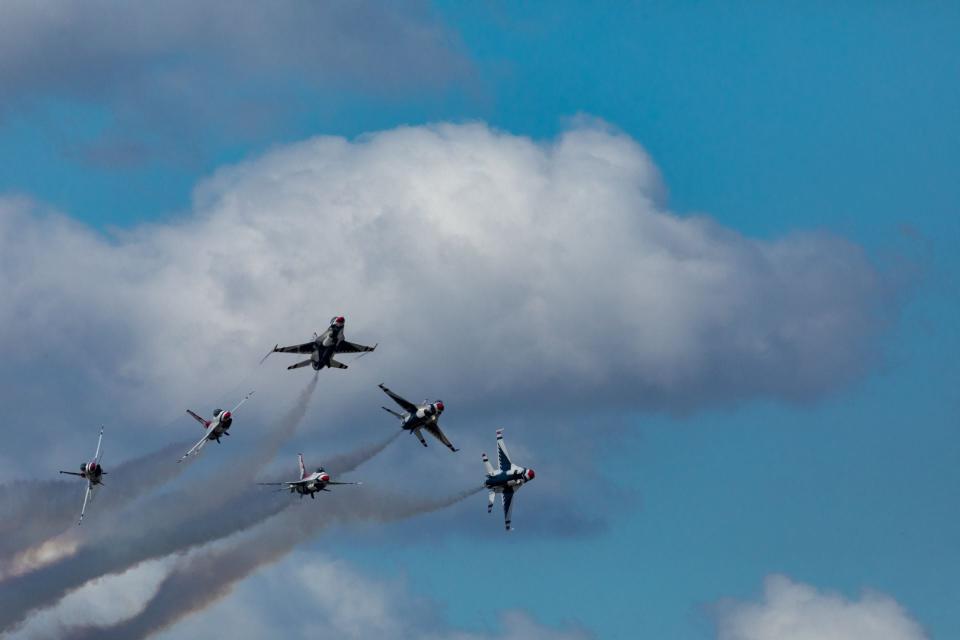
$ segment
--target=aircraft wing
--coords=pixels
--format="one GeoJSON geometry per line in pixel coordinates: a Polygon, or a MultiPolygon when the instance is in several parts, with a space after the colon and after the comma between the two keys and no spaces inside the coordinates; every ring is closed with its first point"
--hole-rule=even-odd
{"type": "Polygon", "coordinates": [[[511,530],[511,521],[512,503],[515,492],[511,487],[503,491],[502,497],[505,521],[505,527],[507,531],[511,530]]]}
{"type": "Polygon", "coordinates": [[[188,457],[195,454],[198,454],[208,440],[207,434],[206,433],[200,441],[199,441],[178,460],[178,463],[181,462],[188,457]]]}
{"type": "Polygon", "coordinates": [[[97,447],[95,453],[94,460],[99,463],[101,455],[101,447],[103,431],[103,427],[101,427],[99,434],[97,447]]]}
{"type": "Polygon", "coordinates": [[[503,430],[498,428],[496,434],[498,449],[499,467],[501,471],[509,471],[512,467],[512,463],[503,438],[503,430]]]}
{"type": "Polygon", "coordinates": [[[360,485],[363,483],[361,482],[344,482],[334,481],[330,481],[325,484],[330,485],[360,485]]]}
{"type": "Polygon", "coordinates": [[[308,484],[315,481],[315,479],[306,478],[308,479],[305,479],[283,483],[284,484],[291,487],[308,484]]]}
{"type": "Polygon", "coordinates": [[[87,484],[80,516],[78,523],[78,525],[81,524],[85,514],[85,509],[93,490],[93,485],[89,481],[87,484]]]}
{"type": "Polygon", "coordinates": [[[411,402],[403,398],[390,390],[382,384],[377,385],[400,406],[406,411],[410,413],[415,413],[417,409],[417,406],[411,402]]]}
{"type": "Polygon", "coordinates": [[[273,352],[293,353],[304,354],[312,354],[315,349],[316,351],[316,344],[315,340],[310,342],[297,345],[283,347],[275,346],[273,352]]]}
{"type": "Polygon", "coordinates": [[[231,411],[232,414],[254,394],[254,391],[250,391],[231,411]]]}
{"type": "Polygon", "coordinates": [[[442,431],[436,422],[432,422],[425,425],[423,428],[453,451],[455,452],[459,450],[454,447],[442,431]]]}
{"type": "Polygon", "coordinates": [[[337,346],[336,353],[350,353],[371,352],[375,350],[376,346],[371,347],[343,340],[337,346]]]}
{"type": "Polygon", "coordinates": [[[78,476],[83,477],[82,473],[67,471],[62,471],[62,470],[58,472],[61,474],[65,474],[78,476]]]}

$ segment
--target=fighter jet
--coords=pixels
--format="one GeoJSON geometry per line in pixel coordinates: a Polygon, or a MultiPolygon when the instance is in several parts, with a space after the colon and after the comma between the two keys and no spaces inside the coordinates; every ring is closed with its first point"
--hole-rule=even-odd
{"type": "Polygon", "coordinates": [[[400,419],[402,428],[415,434],[424,447],[428,445],[420,432],[424,429],[444,444],[454,452],[458,451],[447,438],[440,428],[438,422],[439,417],[444,410],[444,403],[439,400],[431,403],[426,401],[418,406],[396,394],[382,384],[378,386],[400,406],[404,409],[404,413],[399,413],[386,407],[381,408],[400,419]]]}
{"type": "Polygon", "coordinates": [[[482,460],[486,469],[486,477],[483,485],[489,490],[488,503],[488,514],[492,511],[496,494],[500,493],[502,498],[506,530],[511,531],[511,517],[512,503],[515,493],[527,482],[531,481],[536,477],[533,469],[520,467],[512,463],[503,438],[503,429],[497,429],[496,434],[499,458],[499,471],[495,471],[488,458],[486,453],[482,453],[482,460]]]}
{"type": "Polygon", "coordinates": [[[300,494],[301,500],[305,495],[309,495],[311,499],[315,499],[315,493],[322,491],[330,491],[326,487],[332,485],[359,485],[363,483],[359,482],[342,482],[332,481],[329,474],[321,466],[311,473],[306,472],[302,454],[298,454],[298,459],[300,479],[295,481],[274,483],[270,482],[258,483],[259,485],[278,486],[286,485],[289,489],[291,493],[295,492],[300,494]]]}
{"type": "Polygon", "coordinates": [[[75,475],[84,478],[87,482],[83,504],[78,524],[81,524],[85,514],[85,509],[89,500],[92,496],[96,487],[102,485],[102,476],[107,474],[102,468],[100,462],[102,454],[101,447],[103,431],[102,426],[99,433],[97,448],[92,461],[80,464],[80,473],[60,470],[61,474],[75,475]]]}
{"type": "Polygon", "coordinates": [[[297,345],[282,347],[276,346],[264,358],[275,352],[306,354],[311,354],[310,358],[289,366],[288,370],[311,365],[315,371],[326,367],[346,369],[347,365],[333,359],[334,354],[347,353],[361,353],[374,351],[377,345],[370,347],[350,342],[344,339],[344,331],[345,319],[342,315],[331,319],[329,327],[321,334],[314,333],[314,339],[310,342],[297,345]]]}
{"type": "Polygon", "coordinates": [[[188,409],[186,412],[201,424],[207,431],[201,440],[199,441],[178,460],[178,463],[190,456],[198,454],[203,447],[208,441],[214,440],[220,444],[220,437],[225,435],[229,436],[229,430],[232,424],[233,417],[233,413],[252,396],[254,392],[250,391],[233,409],[226,411],[219,409],[214,410],[212,420],[206,420],[193,411],[188,409]]]}

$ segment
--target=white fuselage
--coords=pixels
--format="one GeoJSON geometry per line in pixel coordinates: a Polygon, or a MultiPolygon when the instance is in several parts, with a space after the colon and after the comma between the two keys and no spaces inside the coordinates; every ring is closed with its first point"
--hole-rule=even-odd
{"type": "Polygon", "coordinates": [[[516,490],[528,481],[527,474],[527,469],[514,465],[507,471],[500,471],[491,475],[487,475],[485,481],[485,485],[489,490],[500,493],[508,489],[516,490]]]}
{"type": "Polygon", "coordinates": [[[224,418],[225,412],[221,412],[214,417],[209,426],[208,439],[213,440],[218,440],[230,427],[232,423],[232,418],[224,418]]]}
{"type": "Polygon", "coordinates": [[[428,404],[420,405],[415,412],[402,414],[402,428],[413,431],[418,430],[429,424],[437,422],[442,412],[436,408],[435,404],[429,403],[428,404]]]}
{"type": "Polygon", "coordinates": [[[342,328],[330,327],[316,339],[318,343],[321,347],[330,347],[339,344],[344,339],[342,328]]]}
{"type": "Polygon", "coordinates": [[[344,333],[343,326],[332,325],[315,339],[315,347],[311,356],[314,368],[318,369],[329,365],[330,361],[336,353],[338,345],[344,340],[344,333]]]}
{"type": "Polygon", "coordinates": [[[81,465],[81,471],[80,476],[94,484],[99,484],[101,481],[102,469],[98,463],[95,460],[81,465]]]}
{"type": "Polygon", "coordinates": [[[323,491],[331,477],[325,472],[313,472],[302,479],[308,482],[303,482],[295,484],[291,484],[290,488],[304,495],[311,494],[316,492],[323,491]]]}

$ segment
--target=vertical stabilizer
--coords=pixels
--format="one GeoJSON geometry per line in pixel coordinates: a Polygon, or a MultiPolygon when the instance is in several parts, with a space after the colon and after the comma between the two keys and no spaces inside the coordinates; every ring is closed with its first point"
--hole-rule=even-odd
{"type": "Polygon", "coordinates": [[[298,454],[298,459],[299,475],[300,479],[304,479],[306,477],[304,461],[303,460],[303,453],[298,454]]]}

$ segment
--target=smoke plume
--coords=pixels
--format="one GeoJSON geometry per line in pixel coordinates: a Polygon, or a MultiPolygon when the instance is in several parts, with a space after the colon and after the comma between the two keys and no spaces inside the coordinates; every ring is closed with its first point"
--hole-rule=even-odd
{"type": "Polygon", "coordinates": [[[62,629],[62,636],[81,639],[94,638],[101,640],[143,638],[171,626],[190,614],[201,610],[229,594],[234,585],[262,566],[275,562],[302,542],[329,525],[340,522],[361,521],[389,522],[446,508],[480,491],[483,487],[476,487],[439,499],[416,499],[366,490],[329,499],[324,509],[311,508],[292,509],[258,529],[255,533],[235,541],[229,545],[183,558],[161,583],[156,593],[141,612],[130,618],[111,626],[78,626],[62,629]]]}
{"type": "Polygon", "coordinates": [[[354,470],[362,464],[377,455],[398,438],[404,431],[397,431],[380,442],[360,448],[354,452],[350,452],[329,458],[323,467],[335,477],[354,470]]]}
{"type": "Polygon", "coordinates": [[[201,486],[195,486],[158,496],[148,505],[142,505],[127,518],[121,517],[122,525],[103,530],[80,546],[74,554],[24,575],[14,577],[0,584],[0,631],[8,630],[23,621],[33,610],[50,605],[91,579],[124,571],[144,561],[188,549],[249,528],[282,510],[286,504],[251,488],[253,478],[293,434],[305,415],[317,383],[315,375],[298,397],[294,405],[269,432],[264,442],[238,465],[232,465],[230,474],[217,474],[201,486]]]}
{"type": "MultiPolygon", "coordinates": [[[[87,481],[74,478],[70,480],[19,481],[0,486],[0,578],[18,570],[22,558],[51,539],[75,528],[87,481]]],[[[168,482],[183,471],[183,467],[170,463],[177,453],[192,444],[180,442],[108,469],[108,477],[104,479],[105,486],[98,490],[94,500],[88,507],[91,513],[96,512],[98,517],[115,524],[106,514],[118,511],[132,501],[168,482]]],[[[86,524],[89,530],[91,518],[86,524]]]]}

